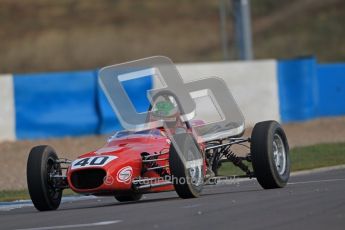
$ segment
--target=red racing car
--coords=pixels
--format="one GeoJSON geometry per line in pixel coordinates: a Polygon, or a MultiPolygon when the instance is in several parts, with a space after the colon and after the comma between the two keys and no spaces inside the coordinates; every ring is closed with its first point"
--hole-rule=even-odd
{"type": "MultiPolygon", "coordinates": [[[[289,179],[290,169],[289,148],[286,136],[280,124],[275,121],[266,121],[257,123],[254,128],[250,137],[243,137],[244,125],[240,129],[232,122],[225,123],[223,127],[214,126],[210,129],[200,120],[182,120],[180,111],[173,108],[179,107],[174,98],[170,95],[153,103],[155,114],[165,118],[165,126],[137,131],[119,131],[109,138],[105,146],[97,150],[82,155],[73,161],[59,158],[53,148],[49,146],[37,146],[31,149],[27,164],[27,179],[29,192],[34,205],[40,211],[54,210],[58,208],[61,201],[63,190],[69,188],[78,194],[101,196],[114,196],[119,202],[137,201],[141,199],[142,194],[175,190],[181,198],[190,198],[199,197],[205,184],[215,184],[220,180],[233,179],[233,175],[218,175],[219,170],[225,162],[231,162],[243,171],[243,175],[237,175],[241,177],[256,178],[264,189],[271,189],[284,187],[289,179]],[[235,145],[248,149],[247,154],[236,154],[233,149],[235,145]],[[208,133],[214,133],[210,137],[208,133]],[[235,130],[237,132],[226,132],[235,130]]],[[[202,113],[197,107],[196,112],[202,113]]],[[[231,98],[225,103],[231,103],[231,98]]],[[[155,119],[152,115],[149,120],[155,119]]]]}

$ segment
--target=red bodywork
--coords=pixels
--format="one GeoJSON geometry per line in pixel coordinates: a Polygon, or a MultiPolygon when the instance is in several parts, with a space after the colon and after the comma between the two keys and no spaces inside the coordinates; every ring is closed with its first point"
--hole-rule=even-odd
{"type": "MultiPolygon", "coordinates": [[[[123,138],[115,139],[110,139],[106,145],[100,149],[80,156],[72,163],[67,172],[67,178],[70,188],[77,193],[92,194],[104,194],[132,190],[132,180],[140,178],[160,178],[160,176],[156,171],[152,170],[146,172],[143,168],[142,155],[145,152],[151,155],[169,151],[170,145],[170,141],[163,131],[156,129],[155,132],[161,135],[130,135],[123,138]],[[92,173],[101,173],[104,172],[103,178],[103,183],[96,187],[91,182],[93,176],[92,173]],[[102,164],[105,158],[110,158],[102,164]],[[121,170],[125,170],[120,175],[119,174],[121,170]],[[110,159],[115,156],[117,159],[110,159]],[[91,187],[88,186],[90,183],[91,187]]],[[[147,189],[145,192],[156,192],[174,190],[173,184],[160,187],[147,189]]],[[[168,153],[157,157],[162,160],[156,162],[160,166],[164,166],[169,164],[169,157],[168,153]]],[[[165,172],[169,173],[168,167],[165,172]]]]}

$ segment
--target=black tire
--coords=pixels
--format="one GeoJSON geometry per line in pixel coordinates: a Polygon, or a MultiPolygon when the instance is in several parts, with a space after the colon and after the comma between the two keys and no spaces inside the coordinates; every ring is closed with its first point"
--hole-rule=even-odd
{"type": "Polygon", "coordinates": [[[256,124],[252,132],[251,139],[251,153],[252,163],[255,175],[259,183],[264,189],[268,189],[281,188],[285,186],[289,178],[290,173],[290,169],[289,148],[287,139],[284,131],[278,122],[274,121],[264,121],[256,124]],[[280,163],[275,163],[274,149],[278,147],[277,143],[280,143],[279,147],[281,151],[285,150],[285,158],[283,152],[280,156],[280,163]]]}
{"type": "MultiPolygon", "coordinates": [[[[180,156],[176,150],[173,144],[171,144],[169,152],[169,166],[173,184],[176,191],[180,198],[186,199],[191,198],[195,198],[199,196],[202,190],[204,181],[204,176],[203,167],[187,170],[180,156]],[[191,172],[195,173],[197,181],[193,180],[191,172]]],[[[192,135],[187,133],[182,133],[174,135],[174,139],[184,154],[188,153],[188,154],[192,153],[194,155],[188,157],[190,158],[185,160],[193,160],[189,157],[197,156],[202,158],[202,154],[200,150],[198,145],[192,135]]]]}
{"type": "Polygon", "coordinates": [[[119,194],[115,194],[114,196],[117,201],[122,202],[138,201],[142,198],[142,194],[141,193],[127,192],[128,193],[119,194]]]}
{"type": "Polygon", "coordinates": [[[41,145],[43,146],[37,146],[31,149],[28,159],[27,164],[27,181],[29,193],[32,201],[34,205],[39,211],[43,211],[56,210],[59,206],[61,201],[62,195],[62,190],[54,188],[49,178],[49,173],[53,170],[58,170],[61,175],[61,168],[54,163],[58,158],[53,148],[49,146],[41,145]]]}

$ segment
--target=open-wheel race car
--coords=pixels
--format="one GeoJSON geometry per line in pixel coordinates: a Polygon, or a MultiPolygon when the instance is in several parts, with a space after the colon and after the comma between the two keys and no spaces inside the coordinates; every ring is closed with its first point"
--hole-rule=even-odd
{"type": "MultiPolygon", "coordinates": [[[[147,113],[132,119],[122,113],[129,114],[126,110],[127,106],[120,108],[118,104],[122,91],[112,85],[114,78],[120,79],[129,72],[146,76],[142,69],[155,69],[149,73],[154,77],[162,77],[167,85],[172,84],[171,78],[181,79],[175,67],[170,60],[164,57],[154,57],[133,62],[107,67],[100,71],[100,80],[102,87],[125,129],[117,132],[109,138],[105,146],[97,150],[82,155],[73,161],[59,158],[54,149],[49,146],[37,146],[31,149],[27,164],[27,179],[29,192],[34,206],[41,211],[54,210],[58,208],[61,201],[63,190],[69,188],[78,194],[101,196],[114,196],[119,202],[139,201],[144,193],[171,191],[175,190],[181,198],[194,198],[200,195],[204,186],[216,184],[220,179],[233,178],[234,175],[217,175],[224,162],[231,162],[244,172],[237,177],[255,178],[264,189],[283,188],[289,179],[290,170],[289,151],[287,139],[283,129],[278,122],[272,120],[259,122],[254,127],[250,137],[243,137],[244,129],[244,119],[226,85],[220,79],[204,81],[207,85],[197,84],[189,84],[186,89],[190,98],[181,98],[179,94],[186,93],[172,89],[157,90],[150,96],[150,106],[147,113]],[[238,154],[234,152],[234,146],[248,148],[247,154],[238,154]],[[187,108],[184,102],[191,99],[193,108],[187,108]],[[144,121],[136,122],[143,118],[144,121]],[[165,78],[168,74],[170,79],[165,78]]],[[[127,75],[132,80],[134,75],[127,75]]]]}

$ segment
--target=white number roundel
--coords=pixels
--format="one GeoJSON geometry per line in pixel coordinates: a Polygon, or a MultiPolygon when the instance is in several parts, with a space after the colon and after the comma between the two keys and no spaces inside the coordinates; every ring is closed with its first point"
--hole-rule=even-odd
{"type": "Polygon", "coordinates": [[[111,161],[118,158],[119,157],[113,156],[96,156],[92,157],[80,158],[72,162],[71,169],[76,169],[86,167],[99,167],[103,166],[107,164],[111,161]]]}

